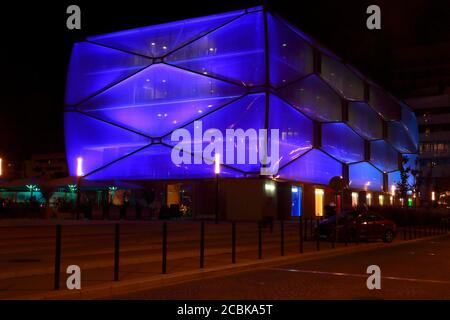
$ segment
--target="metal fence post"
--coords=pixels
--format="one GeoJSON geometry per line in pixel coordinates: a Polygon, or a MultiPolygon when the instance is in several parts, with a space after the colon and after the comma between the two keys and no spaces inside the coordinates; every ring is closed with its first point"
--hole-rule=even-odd
{"type": "Polygon", "coordinates": [[[262,259],[262,225],[260,221],[258,224],[258,259],[262,259]]]}
{"type": "Polygon", "coordinates": [[[204,268],[204,260],[205,242],[205,225],[204,221],[202,221],[200,227],[200,268],[204,268]]]}
{"type": "Polygon", "coordinates": [[[163,222],[162,231],[162,273],[165,274],[166,274],[167,270],[167,222],[165,221],[163,222]]]}
{"type": "Polygon", "coordinates": [[[303,253],[304,249],[303,236],[303,218],[304,217],[300,216],[299,221],[299,252],[302,253],[303,253]]]}
{"type": "Polygon", "coordinates": [[[307,236],[307,224],[308,220],[306,217],[303,224],[303,221],[302,221],[304,229],[304,241],[307,241],[308,237],[307,236]]]}
{"type": "Polygon", "coordinates": [[[232,263],[235,264],[236,262],[236,222],[233,221],[232,224],[232,263]]]}
{"type": "Polygon", "coordinates": [[[120,245],[120,224],[116,223],[115,226],[115,232],[114,251],[114,281],[119,281],[119,265],[120,245]]]}
{"type": "MultiPolygon", "coordinates": [[[[334,235],[332,235],[331,243],[331,247],[334,249],[336,245],[337,239],[337,214],[336,217],[336,223],[334,227],[335,228],[334,233],[334,235]]],[[[320,219],[318,222],[319,225],[320,221],[320,219]]]]}
{"type": "Polygon", "coordinates": [[[348,244],[348,234],[347,225],[344,225],[344,244],[347,248],[348,244]]]}
{"type": "Polygon", "coordinates": [[[284,256],[284,224],[284,220],[280,220],[280,255],[283,256],[284,256]]]}
{"type": "Polygon", "coordinates": [[[55,290],[59,290],[60,286],[60,278],[61,258],[61,225],[57,224],[56,227],[55,248],[55,255],[54,276],[54,288],[55,290]]]}
{"type": "MultiPolygon", "coordinates": [[[[320,251],[320,228],[318,223],[317,227],[316,242],[316,250],[319,251],[320,251]]],[[[311,234],[312,236],[312,233],[311,234]]]]}

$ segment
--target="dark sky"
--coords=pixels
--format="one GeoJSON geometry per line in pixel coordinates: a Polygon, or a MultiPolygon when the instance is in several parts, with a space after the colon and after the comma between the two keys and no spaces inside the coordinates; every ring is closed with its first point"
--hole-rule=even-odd
{"type": "MultiPolygon", "coordinates": [[[[63,102],[66,70],[72,44],[90,35],[205,15],[257,5],[264,1],[194,0],[180,2],[168,1],[92,1],[59,1],[52,2],[35,1],[28,3],[24,1],[16,1],[11,4],[2,4],[1,29],[1,71],[3,80],[0,103],[0,155],[5,158],[27,158],[33,153],[64,151],[63,122],[63,102]],[[66,28],[66,7],[71,4],[78,4],[82,11],[82,31],[71,31],[66,28]]],[[[430,44],[450,41],[450,1],[434,0],[345,1],[303,0],[277,0],[265,2],[275,11],[368,75],[383,85],[388,85],[392,62],[391,57],[394,49],[419,44],[430,44]],[[370,31],[365,28],[366,9],[369,4],[379,4],[382,10],[382,31],[370,31]]]]}

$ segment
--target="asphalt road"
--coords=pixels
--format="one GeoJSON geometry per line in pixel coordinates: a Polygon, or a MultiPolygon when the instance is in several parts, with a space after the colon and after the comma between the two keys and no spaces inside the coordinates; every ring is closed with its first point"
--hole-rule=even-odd
{"type": "Polygon", "coordinates": [[[185,283],[117,297],[117,299],[236,299],[378,299],[450,299],[450,235],[436,239],[427,239],[402,245],[369,251],[326,258],[319,260],[301,262],[277,267],[265,268],[243,273],[185,283]],[[381,270],[381,289],[369,290],[366,285],[367,277],[366,268],[370,265],[378,265],[381,270]]]}

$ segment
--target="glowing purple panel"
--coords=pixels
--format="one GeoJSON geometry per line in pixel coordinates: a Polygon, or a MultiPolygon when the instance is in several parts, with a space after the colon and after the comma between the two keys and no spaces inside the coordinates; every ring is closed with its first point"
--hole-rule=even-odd
{"type": "Polygon", "coordinates": [[[167,54],[185,44],[197,38],[218,27],[231,21],[235,18],[244,13],[242,10],[227,13],[198,18],[190,19],[168,23],[122,31],[101,35],[89,37],[88,40],[115,48],[132,52],[151,57],[159,57],[167,54]]]}
{"type": "Polygon", "coordinates": [[[150,67],[83,103],[79,108],[101,118],[137,131],[153,136],[161,136],[182,125],[202,115],[245,93],[245,89],[239,86],[231,84],[162,64],[157,64],[150,67]]]}
{"type": "MultiPolygon", "coordinates": [[[[218,129],[222,137],[218,137],[223,147],[223,151],[229,158],[223,155],[225,163],[230,166],[246,172],[255,172],[260,170],[260,161],[257,159],[256,163],[249,163],[250,152],[255,152],[258,156],[258,130],[264,128],[265,102],[265,93],[258,94],[250,94],[216,111],[209,114],[195,122],[188,125],[184,128],[189,132],[191,139],[191,149],[196,156],[203,157],[203,150],[215,139],[204,139],[202,135],[209,129],[218,129]],[[237,153],[244,149],[245,157],[245,163],[238,163],[237,153]],[[239,137],[238,132],[233,132],[227,137],[227,130],[237,130],[242,129],[242,139],[239,137]],[[223,143],[225,136],[228,143],[223,143]],[[235,133],[237,135],[230,135],[235,133]]],[[[172,135],[164,137],[163,142],[173,146],[183,139],[177,138],[172,142],[172,135]]]]}
{"type": "Polygon", "coordinates": [[[349,117],[348,124],[363,137],[370,140],[382,138],[383,127],[381,118],[378,115],[368,104],[361,102],[350,102],[348,106],[348,115],[349,117]]]}
{"type": "Polygon", "coordinates": [[[288,104],[276,96],[274,95],[270,95],[269,106],[269,129],[279,129],[279,167],[301,155],[312,148],[313,134],[313,126],[312,121],[288,104]]]}
{"type": "Polygon", "coordinates": [[[372,107],[386,120],[400,120],[401,115],[400,104],[392,96],[376,86],[372,85],[370,87],[370,97],[369,102],[372,107]]]}
{"type": "Polygon", "coordinates": [[[249,86],[261,84],[265,83],[264,27],[263,14],[261,11],[247,14],[220,28],[210,33],[188,45],[174,52],[167,57],[165,61],[168,63],[199,72],[203,74],[208,74],[223,78],[239,83],[244,83],[249,86]]]}
{"type": "Polygon", "coordinates": [[[270,77],[271,84],[276,87],[283,85],[299,78],[313,72],[313,51],[311,46],[304,40],[302,36],[280,19],[268,13],[267,18],[269,39],[270,77]]]}
{"type": "Polygon", "coordinates": [[[339,162],[333,159],[318,149],[313,149],[279,171],[279,177],[285,179],[294,180],[313,183],[328,184],[331,178],[335,176],[342,176],[342,164],[339,162]]]}
{"type": "Polygon", "coordinates": [[[388,122],[388,139],[391,143],[399,152],[404,153],[417,153],[417,147],[413,141],[411,137],[404,126],[400,122],[394,121],[390,121],[392,122],[388,122]]]}
{"type": "Polygon", "coordinates": [[[400,171],[393,171],[395,172],[388,173],[388,184],[389,192],[391,192],[391,187],[394,186],[397,188],[397,183],[399,183],[401,182],[401,178],[400,171]]]}
{"type": "Polygon", "coordinates": [[[382,191],[383,187],[383,176],[382,172],[377,169],[373,166],[367,162],[362,162],[358,163],[349,165],[349,184],[350,188],[357,189],[376,191],[382,191]]]}
{"type": "MultiPolygon", "coordinates": [[[[97,172],[87,177],[87,179],[98,180],[121,179],[133,180],[150,179],[168,179],[199,178],[212,178],[215,176],[214,169],[214,165],[202,164],[194,164],[193,158],[190,153],[189,157],[191,164],[182,163],[177,165],[173,162],[171,157],[172,149],[168,147],[159,144],[157,145],[152,145],[121,160],[112,164],[97,172]]],[[[243,174],[222,166],[220,176],[223,177],[242,177],[243,174]]]]}
{"type": "Polygon", "coordinates": [[[338,95],[325,83],[317,75],[310,75],[307,78],[297,81],[278,90],[279,94],[297,108],[312,118],[321,121],[339,121],[341,118],[341,101],[338,95]]]}
{"type": "Polygon", "coordinates": [[[346,98],[353,100],[364,100],[364,85],[361,79],[354,74],[347,66],[340,62],[326,55],[321,55],[321,75],[323,79],[324,79],[346,98]]]}
{"type": "Polygon", "coordinates": [[[324,123],[322,126],[322,148],[328,153],[339,160],[347,163],[361,161],[364,159],[364,140],[344,123],[324,123]]]}
{"type": "Polygon", "coordinates": [[[137,56],[120,51],[85,42],[75,43],[73,48],[69,66],[67,81],[67,87],[65,101],[66,104],[75,104],[106,87],[119,81],[151,64],[150,60],[144,57],[137,56]]]}
{"type": "Polygon", "coordinates": [[[398,169],[398,165],[399,155],[397,151],[393,148],[392,148],[390,144],[383,140],[379,140],[375,141],[372,141],[370,147],[370,162],[374,165],[379,169],[385,172],[393,171],[398,169]]]}
{"type": "Polygon", "coordinates": [[[401,104],[401,122],[403,123],[417,148],[419,137],[418,126],[416,117],[414,113],[409,107],[402,103],[401,104]]]}
{"type": "Polygon", "coordinates": [[[77,158],[82,157],[82,173],[87,174],[117,159],[150,143],[149,139],[142,136],[123,129],[75,112],[66,112],[64,117],[65,121],[66,152],[70,175],[75,176],[77,173],[77,158]]]}

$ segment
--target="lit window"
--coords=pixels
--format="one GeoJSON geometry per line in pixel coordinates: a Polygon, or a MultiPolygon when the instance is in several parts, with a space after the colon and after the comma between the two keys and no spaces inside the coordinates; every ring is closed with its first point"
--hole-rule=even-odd
{"type": "Polygon", "coordinates": [[[358,194],[357,192],[353,192],[351,193],[352,203],[352,207],[356,207],[358,204],[358,194]]]}
{"type": "Polygon", "coordinates": [[[324,190],[322,189],[315,189],[315,208],[316,216],[323,216],[324,198],[324,190]]]}
{"type": "Polygon", "coordinates": [[[384,205],[384,196],[383,195],[379,195],[379,205],[382,206],[384,205]]]}
{"type": "Polygon", "coordinates": [[[366,204],[369,206],[373,205],[372,204],[372,197],[371,193],[367,193],[366,196],[366,204]]]}
{"type": "Polygon", "coordinates": [[[302,187],[298,186],[292,186],[291,189],[292,203],[291,212],[291,216],[297,216],[297,217],[301,216],[301,205],[302,191],[302,187]]]}

